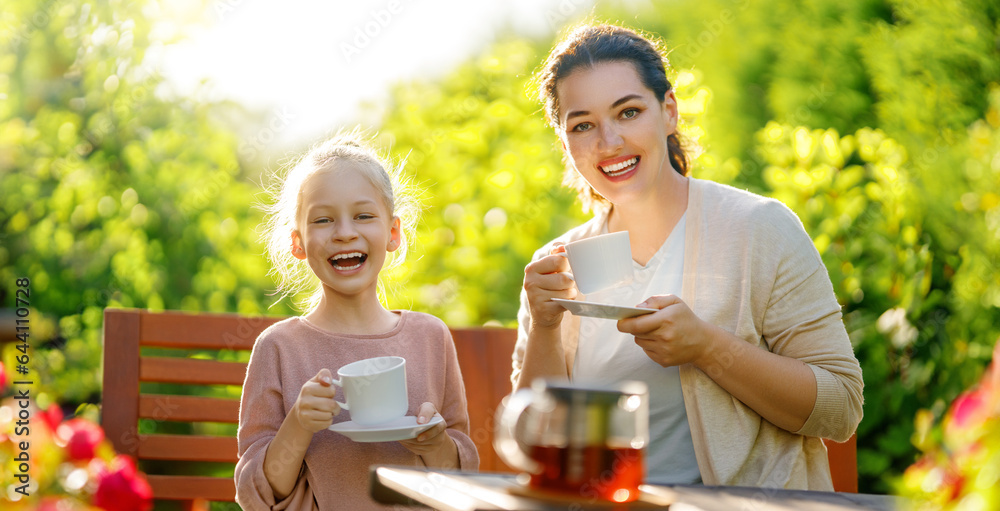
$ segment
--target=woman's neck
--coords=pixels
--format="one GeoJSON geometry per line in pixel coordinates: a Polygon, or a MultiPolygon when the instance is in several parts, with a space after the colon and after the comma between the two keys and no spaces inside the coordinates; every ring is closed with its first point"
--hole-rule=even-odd
{"type": "Polygon", "coordinates": [[[628,230],[633,259],[644,267],[663,244],[687,209],[689,180],[685,177],[673,171],[664,182],[657,193],[651,193],[640,199],[624,204],[613,205],[608,217],[608,232],[628,230]]]}
{"type": "Polygon", "coordinates": [[[332,297],[326,292],[317,307],[305,316],[309,321],[325,330],[338,333],[356,335],[364,335],[381,334],[391,331],[399,321],[399,315],[385,309],[378,300],[375,294],[366,298],[352,297],[332,297]]]}

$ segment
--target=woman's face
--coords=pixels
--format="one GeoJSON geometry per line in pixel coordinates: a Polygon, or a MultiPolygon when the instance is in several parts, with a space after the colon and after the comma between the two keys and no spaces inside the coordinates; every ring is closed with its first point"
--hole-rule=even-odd
{"type": "Polygon", "coordinates": [[[671,90],[661,104],[652,91],[644,85],[633,64],[629,62],[613,61],[576,69],[557,83],[556,88],[560,106],[558,131],[565,150],[573,166],[597,192],[615,205],[657,196],[674,172],[668,159],[667,136],[675,132],[677,120],[676,102],[671,90]]]}

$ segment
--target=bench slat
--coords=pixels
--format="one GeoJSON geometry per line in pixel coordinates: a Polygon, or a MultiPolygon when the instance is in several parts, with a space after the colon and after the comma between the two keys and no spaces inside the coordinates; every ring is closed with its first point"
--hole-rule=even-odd
{"type": "Polygon", "coordinates": [[[156,498],[175,500],[203,499],[215,501],[235,501],[235,483],[233,478],[202,476],[147,475],[146,477],[156,498]]]}
{"type": "Polygon", "coordinates": [[[255,317],[232,314],[198,314],[179,312],[164,312],[162,313],[144,313],[140,326],[140,341],[143,346],[152,346],[186,349],[250,350],[259,333],[272,324],[285,318],[255,316],[255,317]]]}
{"type": "Polygon", "coordinates": [[[139,401],[139,417],[161,421],[238,423],[239,407],[240,403],[236,400],[207,397],[151,394],[142,394],[139,401]]]}
{"type": "Polygon", "coordinates": [[[143,357],[140,361],[140,381],[205,385],[219,384],[224,385],[243,385],[247,366],[246,363],[179,358],[155,357],[143,357]]]}
{"type": "Polygon", "coordinates": [[[197,436],[193,435],[162,435],[139,435],[138,448],[138,459],[173,460],[215,462],[234,462],[238,461],[237,452],[237,438],[231,437],[197,436]]]}

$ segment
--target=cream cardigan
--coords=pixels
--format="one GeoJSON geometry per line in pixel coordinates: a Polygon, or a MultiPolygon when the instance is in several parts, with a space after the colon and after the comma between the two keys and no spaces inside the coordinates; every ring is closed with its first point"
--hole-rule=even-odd
{"type": "MultiPolygon", "coordinates": [[[[718,326],[746,341],[744,349],[714,355],[721,367],[740,362],[740,351],[757,348],[798,359],[809,365],[817,380],[817,401],[811,414],[801,429],[792,433],[771,424],[715,383],[709,375],[690,365],[680,366],[681,385],[699,469],[704,483],[817,490],[833,490],[823,437],[845,442],[854,432],[862,416],[863,382],[825,266],[797,216],[780,202],[720,184],[691,178],[686,223],[684,271],[681,299],[702,319],[718,326]]],[[[548,255],[552,243],[573,241],[599,234],[607,219],[604,212],[539,249],[532,260],[548,255]]],[[[518,381],[530,322],[525,294],[522,290],[517,343],[514,351],[512,381],[518,381]]],[[[561,331],[568,371],[572,370],[578,339],[579,319],[566,313],[561,331]]]]}

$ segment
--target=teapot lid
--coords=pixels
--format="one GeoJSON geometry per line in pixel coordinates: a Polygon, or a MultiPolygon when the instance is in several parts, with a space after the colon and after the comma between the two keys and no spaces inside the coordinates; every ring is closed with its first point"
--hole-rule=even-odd
{"type": "Polygon", "coordinates": [[[535,391],[548,393],[557,400],[584,404],[596,404],[613,405],[623,396],[636,395],[647,396],[649,387],[642,381],[630,381],[604,382],[600,381],[576,382],[537,379],[532,383],[532,387],[535,391]]]}

